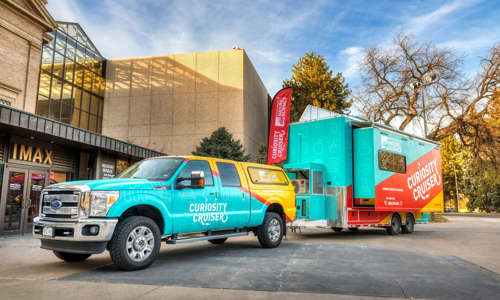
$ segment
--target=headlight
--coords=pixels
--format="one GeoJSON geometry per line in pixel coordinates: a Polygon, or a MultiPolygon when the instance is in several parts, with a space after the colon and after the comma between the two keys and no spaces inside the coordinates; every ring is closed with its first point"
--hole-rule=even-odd
{"type": "Polygon", "coordinates": [[[119,191],[92,191],[90,194],[89,212],[89,216],[106,216],[108,211],[114,203],[118,200],[119,196],[119,191]]]}

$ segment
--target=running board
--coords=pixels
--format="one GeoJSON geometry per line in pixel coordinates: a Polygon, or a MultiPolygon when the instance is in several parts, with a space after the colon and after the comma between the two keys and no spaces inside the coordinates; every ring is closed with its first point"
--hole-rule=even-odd
{"type": "Polygon", "coordinates": [[[244,231],[240,232],[236,232],[227,234],[213,235],[209,235],[198,237],[189,238],[173,239],[167,239],[166,242],[168,244],[173,244],[184,243],[200,241],[218,239],[234,237],[240,236],[244,236],[249,234],[249,231],[244,231]]]}

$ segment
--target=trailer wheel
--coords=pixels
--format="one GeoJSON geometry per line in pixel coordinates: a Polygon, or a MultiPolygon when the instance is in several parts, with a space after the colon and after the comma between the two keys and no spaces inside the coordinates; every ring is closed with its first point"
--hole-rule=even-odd
{"type": "Polygon", "coordinates": [[[263,223],[257,229],[257,235],[260,245],[264,248],[274,248],[279,246],[282,240],[283,234],[283,219],[277,213],[271,212],[266,212],[263,223]]]}
{"type": "Polygon", "coordinates": [[[391,235],[396,235],[400,233],[401,233],[401,229],[402,225],[401,224],[401,217],[399,216],[400,215],[396,213],[392,215],[391,222],[390,226],[386,229],[388,234],[391,235]]]}
{"type": "Polygon", "coordinates": [[[405,224],[402,228],[402,232],[405,233],[409,234],[414,232],[415,220],[413,214],[409,213],[406,216],[405,224]]]}
{"type": "Polygon", "coordinates": [[[344,229],[341,227],[332,227],[332,229],[334,232],[338,232],[337,233],[342,231],[344,229]]]}
{"type": "Polygon", "coordinates": [[[360,230],[359,229],[358,227],[351,227],[347,229],[350,231],[353,232],[360,230]]]}

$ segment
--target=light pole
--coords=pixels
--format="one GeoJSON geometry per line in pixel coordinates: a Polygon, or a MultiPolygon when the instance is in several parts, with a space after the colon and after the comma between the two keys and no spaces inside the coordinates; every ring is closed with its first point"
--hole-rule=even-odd
{"type": "Polygon", "coordinates": [[[424,76],[424,81],[427,83],[423,84],[422,81],[418,81],[410,83],[410,88],[414,89],[415,91],[419,88],[421,89],[422,101],[422,110],[424,125],[424,137],[427,138],[428,129],[427,128],[427,123],[426,110],[425,103],[424,90],[424,86],[430,85],[431,84],[435,82],[439,79],[438,73],[434,72],[430,72],[430,73],[424,76]]]}
{"type": "Polygon", "coordinates": [[[454,173],[456,194],[455,205],[455,212],[459,213],[458,212],[458,207],[459,203],[458,194],[458,190],[457,177],[455,165],[451,162],[449,160],[448,164],[453,168],[454,173]]]}

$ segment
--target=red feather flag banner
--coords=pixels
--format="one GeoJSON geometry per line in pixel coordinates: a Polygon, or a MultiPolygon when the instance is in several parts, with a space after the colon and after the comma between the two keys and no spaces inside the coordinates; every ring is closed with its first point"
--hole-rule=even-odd
{"type": "Polygon", "coordinates": [[[287,156],[287,150],[290,114],[290,109],[292,93],[292,88],[284,88],[276,93],[272,102],[272,110],[270,124],[270,128],[268,148],[268,156],[267,163],[270,164],[278,163],[286,160],[287,156]]]}

